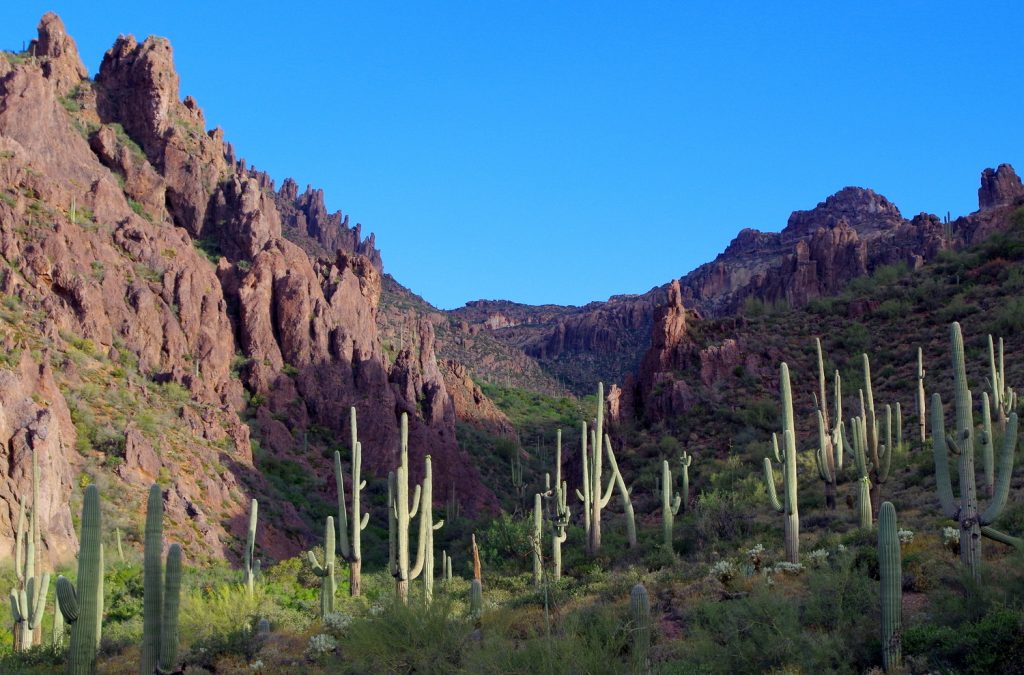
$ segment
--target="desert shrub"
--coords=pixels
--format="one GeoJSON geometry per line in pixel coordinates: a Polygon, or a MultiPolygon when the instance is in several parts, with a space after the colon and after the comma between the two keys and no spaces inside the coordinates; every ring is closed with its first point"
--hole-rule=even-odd
{"type": "Polygon", "coordinates": [[[819,672],[852,673],[861,672],[878,661],[877,616],[877,588],[852,565],[848,556],[839,556],[835,564],[804,573],[801,578],[807,588],[774,587],[758,583],[747,596],[725,601],[705,600],[696,605],[690,618],[691,634],[685,654],[680,661],[665,665],[664,672],[734,673],[739,672],[819,672]]]}
{"type": "Polygon", "coordinates": [[[602,604],[570,612],[561,622],[548,624],[541,616],[524,621],[506,612],[499,611],[485,618],[482,630],[485,639],[477,644],[469,644],[463,655],[465,672],[482,673],[606,673],[626,672],[625,657],[628,653],[631,640],[631,627],[627,610],[620,604],[602,604]],[[508,629],[516,624],[520,626],[518,630],[508,629]]]}
{"type": "Polygon", "coordinates": [[[507,573],[514,573],[524,571],[530,559],[532,548],[529,540],[531,524],[527,520],[515,518],[504,512],[500,517],[494,519],[476,536],[482,563],[486,568],[507,573]]]}
{"type": "Polygon", "coordinates": [[[1024,673],[1024,616],[1019,609],[999,605],[977,619],[954,626],[925,622],[905,629],[903,640],[904,653],[910,658],[924,662],[930,670],[940,670],[944,672],[979,673],[1024,673]]]}
{"type": "Polygon", "coordinates": [[[699,494],[696,512],[696,527],[699,538],[707,546],[711,546],[719,541],[736,539],[750,534],[750,521],[736,493],[732,491],[712,490],[699,494]]]}
{"type": "Polygon", "coordinates": [[[871,341],[871,335],[867,327],[863,323],[855,322],[850,324],[840,333],[837,347],[853,354],[862,353],[866,351],[870,351],[871,341]]]}
{"type": "Polygon", "coordinates": [[[392,598],[380,602],[364,614],[353,619],[338,645],[345,659],[331,665],[339,672],[390,672],[454,672],[460,668],[465,640],[472,630],[472,626],[455,611],[455,604],[449,596],[439,595],[429,606],[415,601],[405,605],[392,598]]]}
{"type": "Polygon", "coordinates": [[[994,334],[999,335],[1009,335],[1020,333],[1024,328],[1024,298],[1018,297],[1007,299],[1006,303],[1001,303],[994,319],[991,321],[989,330],[994,334]]]}

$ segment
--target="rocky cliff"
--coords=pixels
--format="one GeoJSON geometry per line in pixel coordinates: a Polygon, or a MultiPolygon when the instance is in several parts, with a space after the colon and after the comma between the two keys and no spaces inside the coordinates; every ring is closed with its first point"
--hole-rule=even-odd
{"type": "Polygon", "coordinates": [[[474,301],[452,313],[471,326],[490,331],[495,337],[537,359],[545,370],[562,377],[579,393],[587,393],[597,379],[624,382],[627,376],[637,372],[648,387],[654,386],[652,364],[662,359],[643,357],[651,345],[651,331],[660,332],[654,310],[665,302],[681,302],[697,316],[722,317],[738,314],[751,302],[801,307],[814,299],[835,294],[853,280],[886,265],[902,263],[914,270],[946,249],[956,249],[982,240],[1006,226],[1006,214],[1024,202],[1024,187],[1011,166],[1005,164],[982,173],[978,211],[947,223],[934,215],[922,213],[908,220],[891,201],[869,189],[846,187],[811,209],[793,212],[781,232],[764,232],[748,228],[741,231],[718,257],[679,278],[677,294],[670,283],[642,295],[616,297],[579,308],[548,305],[534,307],[498,301],[474,301]]]}
{"type": "Polygon", "coordinates": [[[171,46],[165,38],[120,36],[105,55],[94,81],[89,80],[74,43],[56,15],[45,15],[29,53],[0,55],[0,254],[5,262],[3,339],[22,356],[0,371],[0,439],[5,455],[0,472],[0,533],[6,538],[26,485],[28,448],[40,454],[45,491],[41,514],[51,527],[47,543],[52,558],[63,558],[75,548],[68,507],[79,484],[101,478],[124,511],[139,507],[148,481],[161,480],[172,529],[193,555],[230,555],[251,493],[271,501],[260,544],[269,555],[285,555],[305,546],[310,523],[290,504],[279,501],[262,468],[266,460],[291,462],[309,472],[311,490],[331,499],[322,451],[346,436],[349,405],[358,408],[365,469],[380,477],[396,464],[399,414],[409,413],[414,475],[431,453],[439,502],[456,476],[463,505],[471,511],[493,507],[495,500],[455,441],[455,407],[434,353],[431,326],[419,325],[417,348],[385,356],[377,326],[381,287],[380,252],[339,214],[327,214],[320,190],[299,194],[292,180],[275,192],[269,178],[246,167],[217,128],[210,131],[196,100],[181,97],[171,46]],[[93,373],[126,378],[106,382],[134,403],[118,409],[94,406],[93,373]],[[136,418],[172,394],[177,411],[163,425],[136,418]],[[108,425],[112,441],[99,446],[81,440],[92,422],[108,425]],[[287,232],[299,233],[317,246],[309,253],[288,239],[287,232]]]}
{"type": "MultiPolygon", "coordinates": [[[[635,402],[635,411],[651,421],[665,420],[687,411],[697,399],[691,388],[695,385],[711,388],[740,371],[756,377],[770,377],[770,365],[778,359],[749,335],[743,336],[743,304],[752,299],[791,308],[803,307],[816,298],[838,294],[851,281],[886,265],[903,263],[912,271],[937,258],[939,253],[983,242],[995,233],[1010,229],[1016,212],[1024,206],[1024,187],[1011,166],[1005,164],[982,172],[978,212],[944,223],[935,215],[921,214],[907,221],[888,200],[867,189],[846,188],[811,210],[793,212],[786,227],[778,234],[745,229],[715,261],[670,284],[666,303],[657,310],[650,344],[634,386],[623,392],[624,399],[635,402]],[[684,304],[691,304],[720,319],[735,315],[737,334],[700,346],[688,337],[682,317],[684,304]]],[[[877,309],[867,299],[851,303],[846,311],[854,318],[877,309]]]]}

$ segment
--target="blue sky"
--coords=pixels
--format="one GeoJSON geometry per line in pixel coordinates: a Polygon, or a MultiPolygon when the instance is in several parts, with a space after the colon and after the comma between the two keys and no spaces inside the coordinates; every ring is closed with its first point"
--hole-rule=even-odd
{"type": "Polygon", "coordinates": [[[341,209],[376,234],[386,270],[434,304],[447,309],[479,297],[578,305],[619,293],[643,292],[712,259],[743,226],[778,231],[793,209],[807,209],[847,184],[870,187],[892,199],[908,217],[922,211],[960,215],[975,210],[979,172],[1002,161],[1024,165],[1021,104],[1024,10],[1019,2],[545,2],[436,2],[410,3],[160,3],[6,2],[0,10],[0,47],[17,48],[33,36],[40,15],[50,8],[62,16],[92,74],[119,32],[170,38],[185,95],[192,95],[242,156],[280,181],[287,176],[324,188],[329,209],[341,209]]]}

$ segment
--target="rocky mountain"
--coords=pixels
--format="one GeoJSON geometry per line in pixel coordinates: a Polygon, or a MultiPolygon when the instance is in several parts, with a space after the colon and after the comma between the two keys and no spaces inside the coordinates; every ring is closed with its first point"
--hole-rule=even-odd
{"type": "Polygon", "coordinates": [[[446,380],[436,357],[431,323],[415,324],[416,345],[385,354],[378,326],[382,282],[380,253],[344,216],[325,212],[322,192],[308,188],[302,195],[289,179],[275,192],[270,178],[245,166],[218,128],[210,130],[196,100],[181,96],[170,43],[161,38],[118,37],[92,81],[59,17],[46,14],[27,53],[0,55],[0,249],[5,316],[0,331],[8,353],[0,398],[0,531],[9,532],[28,484],[30,450],[40,459],[47,552],[58,560],[76,548],[68,507],[81,484],[100,480],[117,496],[119,510],[138,508],[149,482],[160,480],[176,536],[196,558],[233,555],[251,494],[266,498],[260,547],[275,558],[306,547],[311,514],[280,498],[272,472],[288,466],[328,503],[334,482],[323,454],[344,444],[350,405],[358,408],[365,471],[380,477],[397,463],[399,414],[409,413],[413,473],[421,471],[423,454],[432,454],[438,502],[457,476],[462,507],[473,513],[497,503],[455,440],[456,406],[448,385],[473,389],[468,375],[446,380]]]}
{"type": "MultiPolygon", "coordinates": [[[[713,388],[736,371],[764,377],[764,369],[777,361],[777,354],[765,354],[757,338],[744,329],[746,318],[738,301],[752,298],[765,303],[780,303],[785,308],[801,308],[816,299],[839,294],[851,281],[892,264],[903,263],[908,270],[919,270],[943,251],[953,251],[984,242],[1014,227],[1024,204],[1024,186],[1009,164],[982,172],[978,211],[944,224],[934,215],[922,214],[907,222],[893,204],[869,190],[846,188],[809,211],[794,211],[785,230],[776,235],[744,230],[718,259],[670,285],[667,304],[657,310],[651,344],[635,382],[631,382],[622,396],[632,406],[627,410],[653,421],[671,418],[690,408],[696,400],[693,385],[713,388]],[[683,320],[687,300],[722,320],[732,317],[733,333],[717,341],[695,340],[683,320]],[[708,291],[713,285],[704,283],[717,276],[722,283],[717,294],[708,291]]],[[[847,318],[854,321],[879,309],[880,302],[865,297],[853,299],[846,307],[847,318]]]]}
{"type": "Polygon", "coordinates": [[[652,383],[650,367],[662,358],[646,359],[644,355],[662,327],[654,326],[656,309],[666,301],[673,306],[678,301],[698,317],[723,317],[737,314],[749,302],[803,306],[814,299],[838,293],[851,281],[885,265],[904,263],[914,270],[944,251],[977,243],[1006,225],[1006,212],[1023,199],[1021,182],[1011,166],[1005,164],[982,173],[978,212],[945,223],[936,215],[922,213],[908,220],[891,201],[869,189],[847,186],[810,210],[794,211],[780,233],[744,228],[714,261],[704,264],[675,281],[641,295],[618,296],[581,307],[531,306],[499,301],[477,301],[453,311],[452,315],[537,359],[545,371],[562,376],[576,393],[587,393],[597,379],[623,383],[629,375],[644,371],[648,386],[652,383]]]}

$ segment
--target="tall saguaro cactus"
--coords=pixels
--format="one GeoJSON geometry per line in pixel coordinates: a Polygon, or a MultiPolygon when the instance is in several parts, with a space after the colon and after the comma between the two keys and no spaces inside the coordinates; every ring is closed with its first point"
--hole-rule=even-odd
{"type": "Polygon", "coordinates": [[[335,566],[335,529],[333,517],[328,516],[325,523],[324,540],[324,561],[323,566],[317,561],[314,551],[307,551],[307,557],[315,575],[321,578],[320,604],[321,608],[321,618],[325,617],[334,611],[336,589],[335,566]]]}
{"type": "Polygon", "coordinates": [[[160,486],[155,484],[150,487],[144,536],[144,570],[143,639],[140,654],[140,675],[150,675],[155,672],[172,672],[177,664],[178,634],[178,622],[180,602],[181,567],[181,547],[173,543],[168,550],[166,570],[162,562],[163,548],[162,525],[163,507],[160,486]]]}
{"type": "Polygon", "coordinates": [[[361,514],[361,492],[367,484],[361,478],[361,444],[358,440],[356,407],[350,407],[350,422],[352,459],[351,474],[352,496],[351,501],[352,515],[351,542],[348,533],[349,525],[345,500],[345,495],[340,452],[334,451],[334,463],[338,502],[338,525],[341,555],[349,563],[350,583],[350,596],[355,597],[361,594],[361,531],[367,527],[370,512],[361,514]]]}
{"type": "Polygon", "coordinates": [[[401,416],[400,429],[400,465],[395,473],[395,495],[390,507],[395,518],[396,538],[396,557],[395,566],[392,572],[396,580],[396,593],[403,603],[408,603],[408,582],[419,576],[424,564],[423,556],[426,539],[424,528],[425,521],[421,516],[420,523],[418,557],[410,570],[409,532],[410,522],[417,514],[421,506],[421,486],[416,484],[411,503],[409,497],[408,428],[408,414],[403,412],[401,416]]]}
{"type": "Polygon", "coordinates": [[[674,484],[668,460],[663,460],[662,467],[661,495],[663,526],[663,543],[668,552],[673,552],[673,533],[674,517],[679,511],[682,500],[678,492],[673,493],[674,484]]]}
{"type": "Polygon", "coordinates": [[[251,501],[250,516],[243,562],[244,570],[244,582],[249,598],[253,597],[255,585],[255,579],[260,571],[260,561],[255,558],[255,541],[258,517],[258,502],[254,497],[251,501]]]}
{"type": "Polygon", "coordinates": [[[143,640],[140,657],[140,674],[151,675],[156,668],[160,649],[160,628],[163,604],[162,591],[162,499],[161,490],[158,484],[153,484],[149,492],[144,533],[143,586],[144,593],[143,614],[143,640]]]}
{"type": "Polygon", "coordinates": [[[886,672],[899,672],[901,664],[902,606],[902,573],[900,543],[898,537],[896,510],[890,502],[883,502],[879,512],[878,548],[881,612],[881,632],[883,655],[883,664],[886,672]]]}
{"type": "Polygon", "coordinates": [[[423,563],[424,598],[427,603],[431,603],[433,596],[434,572],[434,546],[433,533],[443,527],[444,519],[434,523],[433,517],[432,470],[431,457],[427,455],[424,459],[424,475],[422,492],[423,498],[420,515],[421,524],[419,549],[422,553],[423,563]]]}
{"type": "Polygon", "coordinates": [[[27,510],[25,497],[21,497],[15,543],[15,568],[17,584],[10,594],[11,609],[14,626],[14,650],[25,650],[40,642],[41,626],[49,584],[49,574],[39,575],[41,565],[36,555],[37,546],[41,543],[38,518],[39,504],[39,472],[35,449],[31,451],[31,508],[27,510]]]}
{"type": "Polygon", "coordinates": [[[861,400],[863,424],[866,432],[865,438],[867,454],[870,461],[870,473],[875,489],[872,493],[872,511],[876,515],[880,502],[881,485],[887,482],[892,456],[891,440],[888,444],[883,444],[880,439],[880,423],[876,415],[871,377],[870,361],[868,356],[865,352],[862,356],[865,388],[862,393],[866,394],[866,407],[865,408],[863,395],[861,400]]]}
{"type": "Polygon", "coordinates": [[[81,524],[79,559],[78,563],[77,588],[64,576],[58,576],[56,587],[60,610],[67,623],[71,624],[71,639],[68,656],[68,675],[90,675],[95,672],[97,649],[101,630],[102,596],[102,525],[99,504],[99,492],[95,485],[90,485],[85,488],[81,524]]]}
{"type": "Polygon", "coordinates": [[[531,530],[530,540],[532,552],[533,572],[533,582],[535,587],[539,588],[542,584],[543,576],[542,544],[543,536],[543,519],[542,494],[536,493],[534,502],[532,532],[531,530]]]}
{"type": "Polygon", "coordinates": [[[583,471],[584,492],[577,491],[577,495],[584,504],[586,510],[585,525],[588,535],[587,552],[594,557],[599,553],[601,542],[601,511],[608,504],[615,486],[615,475],[610,476],[606,488],[602,494],[602,474],[604,394],[603,383],[598,383],[597,416],[590,438],[589,457],[587,443],[587,431],[585,422],[582,427],[583,471]]]}
{"type": "MultiPolygon", "coordinates": [[[[835,496],[838,473],[842,467],[842,448],[837,429],[833,428],[830,421],[823,353],[820,339],[815,337],[818,371],[818,412],[819,446],[815,456],[820,478],[824,482],[826,509],[835,510],[836,506],[835,496]]],[[[838,424],[841,419],[841,391],[838,370],[835,375],[835,395],[837,406],[836,415],[838,424]]]]}
{"type": "MultiPolygon", "coordinates": [[[[989,527],[1000,515],[1007,501],[1017,440],[1018,418],[1015,412],[1010,412],[999,458],[998,473],[992,501],[984,512],[979,512],[976,490],[975,465],[975,431],[971,395],[967,382],[962,333],[959,323],[955,322],[950,326],[954,378],[956,430],[955,435],[946,433],[941,397],[937,392],[932,397],[932,432],[937,488],[943,514],[959,522],[961,560],[976,580],[980,579],[982,554],[981,549],[981,534],[1006,543],[1009,537],[989,527]],[[960,503],[956,503],[952,490],[949,471],[948,452],[959,456],[960,503]]],[[[991,442],[988,432],[983,432],[985,442],[991,442]]]]}
{"type": "Polygon", "coordinates": [[[522,461],[518,447],[512,450],[512,455],[510,459],[511,477],[511,483],[515,491],[517,497],[516,508],[517,512],[524,507],[526,488],[526,484],[523,478],[523,470],[522,461]]]}
{"type": "Polygon", "coordinates": [[[562,566],[561,548],[567,537],[567,529],[570,519],[570,511],[568,505],[568,490],[567,483],[561,479],[561,429],[558,428],[556,438],[556,473],[554,491],[554,516],[551,521],[552,527],[552,547],[553,577],[556,582],[561,578],[562,566]]]}
{"type": "Polygon", "coordinates": [[[591,515],[591,501],[593,497],[591,493],[591,479],[588,456],[588,432],[586,420],[581,423],[581,439],[582,493],[578,488],[576,491],[577,496],[583,504],[583,512],[584,528],[586,543],[586,548],[589,553],[590,547],[591,515]]]}
{"type": "Polygon", "coordinates": [[[788,562],[799,564],[799,521],[797,496],[796,445],[792,398],[788,365],[784,361],[780,367],[780,386],[782,402],[783,444],[781,455],[777,437],[773,433],[773,453],[777,461],[783,464],[783,479],[784,499],[781,503],[777,496],[773,466],[770,458],[766,457],[764,461],[765,478],[771,505],[778,512],[784,514],[785,551],[788,562]]]}
{"type": "Polygon", "coordinates": [[[923,353],[920,346],[917,351],[918,362],[917,365],[917,409],[918,415],[920,440],[922,444],[926,443],[927,418],[926,411],[925,374],[925,370],[923,362],[923,353]]]}

